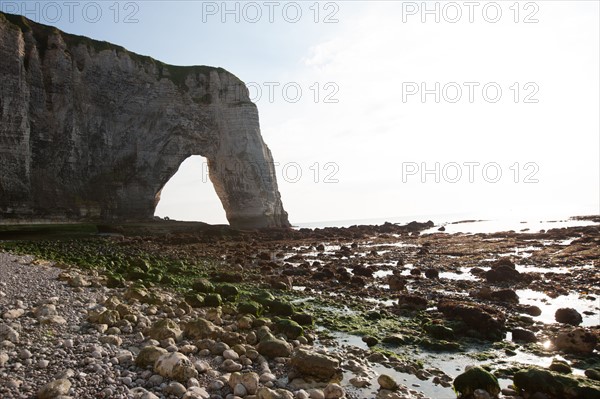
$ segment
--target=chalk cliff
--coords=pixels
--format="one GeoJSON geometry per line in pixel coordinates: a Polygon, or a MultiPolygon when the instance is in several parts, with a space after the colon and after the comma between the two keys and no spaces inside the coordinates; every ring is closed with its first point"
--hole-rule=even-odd
{"type": "Polygon", "coordinates": [[[243,228],[290,226],[280,198],[271,153],[261,137],[257,107],[250,101],[247,88],[238,78],[223,69],[204,66],[173,66],[130,52],[119,46],[61,32],[55,28],[35,23],[20,16],[0,14],[0,223],[21,220],[140,220],[152,218],[163,187],[187,157],[200,154],[208,159],[210,177],[232,226],[243,228]]]}

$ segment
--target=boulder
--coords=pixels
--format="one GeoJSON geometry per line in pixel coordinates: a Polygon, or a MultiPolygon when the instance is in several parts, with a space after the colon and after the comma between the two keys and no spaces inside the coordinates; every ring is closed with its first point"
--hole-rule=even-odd
{"type": "Polygon", "coordinates": [[[458,319],[462,321],[471,329],[476,331],[484,337],[491,339],[501,339],[503,335],[502,331],[506,320],[505,316],[503,312],[492,307],[484,305],[444,299],[437,303],[438,310],[442,312],[445,316],[454,319],[458,319]]]}
{"type": "Polygon", "coordinates": [[[384,374],[383,374],[378,377],[377,381],[381,389],[393,391],[397,389],[398,385],[394,379],[388,375],[384,374]]]}
{"type": "Polygon", "coordinates": [[[600,369],[598,368],[590,368],[586,370],[585,371],[585,376],[593,380],[600,381],[600,369]]]}
{"type": "Polygon", "coordinates": [[[428,307],[428,303],[427,299],[421,295],[409,294],[403,294],[398,297],[398,307],[403,309],[416,310],[423,310],[428,307]]]}
{"type": "Polygon", "coordinates": [[[530,276],[521,273],[517,271],[513,262],[508,258],[501,258],[491,264],[491,269],[484,273],[487,283],[523,282],[530,282],[531,280],[530,276]]]}
{"type": "Polygon", "coordinates": [[[303,335],[303,328],[296,322],[292,320],[284,319],[278,319],[275,325],[275,329],[278,333],[282,333],[289,339],[294,340],[303,335]]]}
{"type": "Polygon", "coordinates": [[[513,282],[517,282],[521,281],[522,277],[521,273],[515,269],[508,266],[503,265],[492,268],[485,273],[486,282],[490,283],[513,282]]]}
{"type": "Polygon", "coordinates": [[[148,336],[153,339],[160,341],[165,339],[172,338],[177,341],[181,339],[182,335],[182,331],[177,323],[170,319],[161,319],[154,323],[150,330],[148,336]]]}
{"type": "Polygon", "coordinates": [[[439,272],[437,269],[431,268],[427,268],[424,273],[426,278],[431,279],[438,279],[439,277],[439,272]]]}
{"type": "Polygon", "coordinates": [[[343,388],[338,384],[336,383],[330,383],[324,388],[323,392],[325,399],[337,399],[344,398],[345,396],[345,392],[343,388]]]}
{"type": "Polygon", "coordinates": [[[340,372],[338,360],[329,356],[299,348],[294,351],[289,364],[303,375],[311,376],[323,381],[329,381],[340,372]]]}
{"type": "Polygon", "coordinates": [[[501,302],[518,304],[519,302],[519,297],[517,293],[513,290],[511,289],[503,289],[499,290],[493,291],[491,293],[491,299],[497,301],[501,302]]]}
{"type": "Polygon", "coordinates": [[[162,354],[156,361],[154,367],[155,372],[164,377],[186,383],[191,378],[197,378],[198,373],[191,361],[184,354],[177,352],[162,354]]]}
{"type": "Polygon", "coordinates": [[[290,391],[279,389],[274,390],[264,387],[258,389],[256,397],[258,399],[294,399],[294,395],[290,391]]]}
{"type": "Polygon", "coordinates": [[[516,328],[512,330],[512,340],[515,341],[520,341],[524,342],[531,343],[537,342],[537,338],[534,332],[524,329],[520,328],[516,328]]]}
{"type": "Polygon", "coordinates": [[[0,341],[7,340],[13,343],[18,343],[20,339],[20,334],[14,329],[8,325],[6,324],[0,324],[0,341]]]}
{"type": "Polygon", "coordinates": [[[187,338],[192,339],[213,339],[217,337],[221,329],[208,320],[202,318],[198,318],[193,321],[184,324],[183,329],[183,333],[187,338]]]}
{"type": "Polygon", "coordinates": [[[215,288],[214,285],[208,280],[203,278],[201,279],[195,280],[193,284],[192,285],[193,290],[199,293],[203,293],[203,294],[215,292],[215,288]]]}
{"type": "Polygon", "coordinates": [[[248,394],[255,395],[258,389],[259,379],[259,375],[253,372],[247,373],[242,374],[238,372],[235,372],[231,374],[228,382],[230,387],[233,390],[239,383],[244,387],[248,394]]]}
{"type": "Polygon", "coordinates": [[[37,396],[38,399],[54,399],[60,396],[64,396],[68,394],[71,387],[71,382],[66,379],[57,379],[46,384],[38,391],[37,396]]]}
{"type": "Polygon", "coordinates": [[[533,395],[537,393],[548,395],[553,398],[570,399],[600,399],[600,383],[583,377],[579,377],[572,375],[565,375],[535,367],[530,368],[518,371],[514,375],[514,384],[518,392],[522,394],[533,395]]]}
{"type": "Polygon", "coordinates": [[[148,366],[154,366],[159,357],[168,353],[165,349],[155,346],[147,346],[142,348],[137,356],[135,360],[136,365],[141,368],[145,368],[148,366]]]}
{"type": "Polygon", "coordinates": [[[430,323],[426,323],[423,327],[428,334],[437,339],[444,340],[450,340],[455,338],[455,334],[452,329],[441,324],[430,323]]]}
{"type": "Polygon", "coordinates": [[[242,302],[238,304],[238,311],[243,314],[247,314],[251,315],[255,317],[259,317],[262,313],[263,309],[262,305],[257,302],[253,301],[245,301],[247,302],[242,302]]]}
{"type": "Polygon", "coordinates": [[[556,349],[567,353],[582,354],[589,354],[593,352],[598,342],[596,335],[583,328],[574,328],[576,329],[564,330],[559,331],[554,338],[553,342],[556,349]]]}
{"type": "Polygon", "coordinates": [[[270,333],[266,333],[261,339],[257,346],[257,350],[260,354],[270,358],[281,357],[289,357],[292,352],[292,345],[282,340],[275,337],[270,333]]]}
{"type": "Polygon", "coordinates": [[[295,310],[293,305],[287,302],[276,300],[268,302],[269,312],[277,316],[281,316],[288,317],[293,315],[295,310]]]}
{"type": "Polygon", "coordinates": [[[117,310],[106,310],[97,316],[95,323],[100,324],[105,324],[109,326],[110,327],[116,326],[120,319],[120,316],[117,310]]]}
{"type": "Polygon", "coordinates": [[[563,374],[571,374],[572,372],[571,366],[566,361],[557,359],[553,359],[552,362],[548,368],[551,372],[552,371],[563,374]]]}
{"type": "Polygon", "coordinates": [[[560,323],[576,326],[580,325],[583,321],[582,315],[575,309],[571,308],[558,308],[555,313],[555,320],[560,323]]]}
{"type": "Polygon", "coordinates": [[[222,299],[221,295],[217,293],[211,293],[206,295],[204,299],[203,306],[208,307],[216,307],[221,306],[223,302],[222,299]]]}
{"type": "Polygon", "coordinates": [[[400,276],[396,275],[392,275],[388,277],[388,284],[391,291],[401,291],[405,289],[406,282],[404,278],[400,276]]]}
{"type": "Polygon", "coordinates": [[[494,397],[500,393],[500,387],[496,377],[487,371],[480,367],[471,367],[463,373],[456,377],[453,383],[455,391],[464,397],[468,397],[474,394],[477,389],[482,389],[494,397]]]}

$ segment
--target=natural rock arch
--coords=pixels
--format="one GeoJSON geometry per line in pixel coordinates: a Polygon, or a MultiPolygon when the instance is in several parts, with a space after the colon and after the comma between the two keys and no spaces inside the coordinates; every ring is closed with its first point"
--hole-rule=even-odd
{"type": "Polygon", "coordinates": [[[156,218],[165,218],[169,220],[200,221],[215,224],[228,223],[223,206],[208,175],[208,164],[206,158],[198,155],[193,155],[184,160],[176,172],[156,195],[156,206],[154,214],[156,218]]]}
{"type": "Polygon", "coordinates": [[[0,88],[0,217],[7,218],[70,220],[90,219],[111,220],[136,220],[152,218],[156,204],[156,195],[176,171],[181,163],[191,155],[202,155],[208,159],[210,176],[232,226],[245,228],[290,226],[280,198],[271,153],[261,137],[257,107],[249,99],[247,88],[238,78],[223,69],[203,66],[186,67],[172,66],[133,53],[114,45],[64,33],[54,28],[38,24],[19,16],[0,13],[0,70],[3,77],[0,88]]]}

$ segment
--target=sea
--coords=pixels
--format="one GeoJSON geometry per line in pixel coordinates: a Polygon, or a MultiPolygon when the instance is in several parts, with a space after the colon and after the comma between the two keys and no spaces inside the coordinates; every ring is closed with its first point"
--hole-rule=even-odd
{"type": "MultiPolygon", "coordinates": [[[[297,228],[308,228],[345,227],[356,225],[380,225],[387,222],[397,224],[406,224],[412,221],[423,222],[432,221],[435,226],[422,232],[422,234],[437,233],[442,226],[447,234],[460,233],[491,233],[504,231],[527,232],[535,233],[544,230],[568,227],[598,225],[599,223],[594,221],[577,219],[578,216],[590,216],[586,214],[568,214],[556,212],[534,215],[512,214],[508,213],[483,216],[478,214],[468,213],[419,215],[342,220],[324,221],[292,224],[297,228]]],[[[596,215],[600,214],[600,210],[596,215]]]]}

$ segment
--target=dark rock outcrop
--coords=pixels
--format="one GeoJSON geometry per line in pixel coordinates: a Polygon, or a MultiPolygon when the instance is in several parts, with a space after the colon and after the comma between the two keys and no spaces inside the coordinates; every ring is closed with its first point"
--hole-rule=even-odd
{"type": "Polygon", "coordinates": [[[514,384],[518,391],[527,394],[531,397],[537,393],[545,394],[553,398],[578,399],[600,399],[600,384],[592,380],[576,376],[568,376],[535,367],[530,368],[518,371],[514,376],[514,384]]]}
{"type": "Polygon", "coordinates": [[[583,319],[580,313],[576,309],[570,308],[559,308],[555,313],[555,320],[560,323],[574,325],[572,326],[577,326],[583,322],[583,319]]]}
{"type": "Polygon", "coordinates": [[[132,53],[121,47],[65,33],[19,16],[0,13],[0,220],[7,222],[23,220],[146,220],[152,218],[162,189],[185,159],[193,155],[201,155],[207,158],[209,175],[232,226],[241,228],[288,227],[289,223],[281,202],[271,153],[261,137],[257,107],[250,101],[247,88],[238,78],[223,69],[204,66],[183,67],[168,65],[150,58],[132,53]]]}
{"type": "Polygon", "coordinates": [[[504,324],[506,320],[505,315],[501,311],[489,306],[484,305],[445,299],[443,299],[437,303],[438,310],[444,314],[448,318],[460,320],[465,323],[467,327],[477,332],[488,339],[497,340],[503,337],[504,324]]]}

